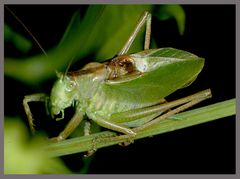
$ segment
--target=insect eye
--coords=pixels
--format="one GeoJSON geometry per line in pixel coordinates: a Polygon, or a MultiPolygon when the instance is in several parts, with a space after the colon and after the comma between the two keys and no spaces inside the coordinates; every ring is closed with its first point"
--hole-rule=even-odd
{"type": "Polygon", "coordinates": [[[76,82],[75,81],[71,81],[66,88],[66,91],[69,92],[73,90],[76,85],[76,82]]]}

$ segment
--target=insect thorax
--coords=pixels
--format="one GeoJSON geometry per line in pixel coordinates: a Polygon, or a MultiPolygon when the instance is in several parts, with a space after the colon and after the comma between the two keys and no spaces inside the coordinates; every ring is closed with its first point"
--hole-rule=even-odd
{"type": "Polygon", "coordinates": [[[123,56],[119,56],[110,61],[108,64],[109,71],[108,80],[112,80],[116,78],[118,78],[125,75],[132,73],[135,71],[136,71],[134,64],[134,62],[132,58],[129,57],[131,56],[125,55],[121,55],[123,56]]]}

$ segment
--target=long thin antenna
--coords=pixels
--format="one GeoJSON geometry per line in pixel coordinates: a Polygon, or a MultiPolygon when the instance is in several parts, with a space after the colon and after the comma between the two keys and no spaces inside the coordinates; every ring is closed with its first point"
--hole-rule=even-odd
{"type": "Polygon", "coordinates": [[[66,76],[69,69],[74,59],[74,57],[72,57],[72,58],[68,65],[64,74],[64,78],[66,76]]]}
{"type": "Polygon", "coordinates": [[[29,34],[37,44],[41,50],[45,55],[47,57],[48,57],[47,53],[45,51],[38,41],[35,37],[30,31],[24,24],[11,9],[6,6],[5,5],[6,8],[16,19],[24,28],[29,34]]]}

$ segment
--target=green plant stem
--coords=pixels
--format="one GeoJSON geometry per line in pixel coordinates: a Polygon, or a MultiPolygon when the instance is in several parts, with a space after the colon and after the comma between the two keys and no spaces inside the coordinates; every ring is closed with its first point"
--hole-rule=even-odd
{"type": "MultiPolygon", "coordinates": [[[[174,117],[170,119],[163,120],[153,127],[140,132],[136,135],[134,139],[138,139],[146,137],[150,137],[159,134],[172,131],[207,122],[211,121],[225,117],[235,115],[236,111],[235,107],[236,99],[231,99],[223,102],[219,102],[214,104],[184,112],[174,115],[174,117]]],[[[78,137],[69,139],[56,143],[49,144],[46,148],[48,150],[51,157],[61,156],[76,153],[89,151],[89,150],[93,149],[93,142],[94,140],[94,145],[97,149],[113,145],[118,144],[125,141],[129,136],[125,135],[116,136],[116,133],[108,131],[104,131],[106,132],[101,132],[87,136],[78,137]]]]}

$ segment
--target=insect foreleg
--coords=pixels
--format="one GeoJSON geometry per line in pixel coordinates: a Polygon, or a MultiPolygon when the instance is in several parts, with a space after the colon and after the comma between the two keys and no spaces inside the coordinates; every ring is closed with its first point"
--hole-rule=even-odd
{"type": "Polygon", "coordinates": [[[56,137],[51,138],[51,141],[56,142],[61,141],[65,139],[75,130],[82,120],[84,115],[84,113],[82,111],[78,110],[77,109],[74,115],[68,123],[67,125],[61,133],[56,137]]]}
{"type": "Polygon", "coordinates": [[[139,32],[141,28],[145,23],[146,21],[146,30],[145,39],[144,50],[149,49],[150,43],[151,27],[151,14],[149,12],[145,11],[143,15],[141,17],[137,24],[137,25],[127,41],[126,42],[122,49],[119,51],[117,55],[122,55],[127,53],[134,40],[139,32]]]}
{"type": "Polygon", "coordinates": [[[29,106],[28,103],[29,102],[33,102],[44,101],[42,102],[47,101],[45,100],[49,98],[48,97],[47,95],[43,93],[39,93],[39,94],[28,95],[24,97],[23,102],[24,109],[27,116],[29,125],[32,133],[34,133],[35,132],[33,120],[34,120],[29,106]]]}

